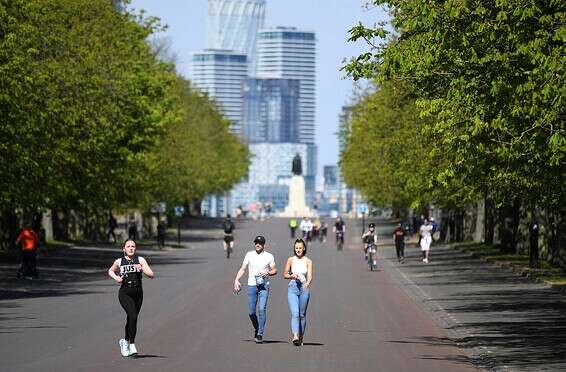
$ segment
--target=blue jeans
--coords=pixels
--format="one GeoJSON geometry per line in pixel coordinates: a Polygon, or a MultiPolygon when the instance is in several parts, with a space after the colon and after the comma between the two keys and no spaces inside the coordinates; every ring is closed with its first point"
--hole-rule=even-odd
{"type": "Polygon", "coordinates": [[[269,285],[264,285],[260,285],[252,286],[248,285],[247,293],[248,297],[248,313],[253,326],[257,335],[263,336],[265,326],[266,322],[266,313],[267,303],[269,295],[269,285]],[[256,313],[256,306],[257,308],[257,316],[256,313]]]}
{"type": "Polygon", "coordinates": [[[310,297],[310,293],[309,289],[304,288],[302,284],[296,280],[291,280],[288,287],[288,302],[291,315],[291,333],[297,333],[301,336],[305,335],[306,325],[306,313],[310,297]]]}

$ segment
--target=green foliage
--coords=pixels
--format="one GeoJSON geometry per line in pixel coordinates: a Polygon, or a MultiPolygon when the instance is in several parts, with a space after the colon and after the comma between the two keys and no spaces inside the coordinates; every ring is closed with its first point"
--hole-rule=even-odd
{"type": "Polygon", "coordinates": [[[116,10],[108,0],[0,0],[0,211],[29,210],[52,208],[71,210],[90,216],[111,209],[146,208],[157,201],[182,202],[227,189],[245,173],[248,163],[247,149],[228,130],[228,123],[210,101],[191,90],[187,82],[178,78],[171,63],[162,62],[148,43],[149,36],[162,29],[156,18],[116,10]]]}
{"type": "Polygon", "coordinates": [[[177,84],[177,89],[183,110],[181,119],[173,124],[168,126],[166,135],[156,148],[156,182],[154,194],[155,199],[167,201],[172,205],[182,204],[188,201],[201,199],[208,194],[227,191],[247,173],[249,162],[248,149],[236,136],[229,132],[229,121],[222,116],[214,103],[205,96],[192,89],[189,82],[179,77],[177,84]]]}
{"type": "MultiPolygon", "coordinates": [[[[444,159],[436,163],[434,182],[437,193],[433,198],[464,200],[478,193],[488,194],[500,204],[521,198],[529,204],[554,208],[566,201],[565,177],[566,161],[565,94],[566,56],[566,4],[560,1],[478,0],[461,1],[379,0],[372,3],[389,8],[396,36],[377,46],[371,38],[388,34],[383,27],[369,28],[358,26],[351,29],[351,40],[366,39],[371,50],[352,61],[343,69],[356,79],[363,77],[374,78],[381,84],[391,81],[404,81],[415,95],[420,118],[425,122],[422,131],[433,155],[444,159]]],[[[425,193],[430,189],[424,186],[420,193],[425,193]]]]}
{"type": "Polygon", "coordinates": [[[145,40],[155,27],[153,20],[141,25],[133,16],[117,13],[107,0],[23,1],[0,1],[2,29],[0,36],[0,105],[2,166],[0,172],[0,205],[3,209],[18,206],[32,208],[60,205],[81,209],[89,205],[104,208],[135,197],[128,192],[133,170],[163,131],[163,127],[170,121],[171,101],[169,91],[176,77],[169,66],[157,62],[145,40]]]}

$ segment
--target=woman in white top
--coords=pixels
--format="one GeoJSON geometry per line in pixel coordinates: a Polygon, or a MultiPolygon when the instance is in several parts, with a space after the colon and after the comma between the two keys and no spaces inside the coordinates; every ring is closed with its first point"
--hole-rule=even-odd
{"type": "Polygon", "coordinates": [[[288,258],[284,272],[284,278],[290,280],[288,287],[288,301],[291,314],[291,323],[292,341],[295,346],[301,346],[306,327],[306,314],[310,296],[310,288],[312,280],[313,267],[312,262],[306,255],[307,251],[306,245],[303,239],[296,239],[293,245],[293,256],[288,258]]]}
{"type": "Polygon", "coordinates": [[[432,242],[432,235],[431,237],[432,230],[432,226],[426,218],[420,228],[419,231],[421,237],[420,244],[424,263],[429,263],[429,256],[430,246],[432,242]]]}

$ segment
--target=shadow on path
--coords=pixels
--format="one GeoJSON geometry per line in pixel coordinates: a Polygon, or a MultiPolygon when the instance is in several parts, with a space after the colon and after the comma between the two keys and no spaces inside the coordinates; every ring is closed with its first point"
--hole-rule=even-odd
{"type": "Polygon", "coordinates": [[[566,298],[557,291],[540,284],[532,282],[519,275],[472,257],[466,253],[444,246],[434,246],[431,251],[431,264],[423,264],[419,262],[419,251],[410,249],[406,257],[409,262],[404,265],[393,264],[411,281],[406,287],[419,287],[430,297],[420,299],[431,306],[433,313],[447,313],[456,320],[447,327],[457,336],[449,338],[439,338],[423,337],[408,341],[389,341],[397,343],[422,343],[438,346],[452,344],[471,351],[473,363],[481,367],[496,368],[510,366],[514,369],[539,369],[566,370],[566,298]]]}

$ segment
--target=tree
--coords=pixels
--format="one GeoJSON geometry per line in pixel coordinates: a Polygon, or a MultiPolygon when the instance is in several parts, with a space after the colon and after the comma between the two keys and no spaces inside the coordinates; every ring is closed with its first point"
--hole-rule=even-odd
{"type": "Polygon", "coordinates": [[[246,174],[249,164],[249,153],[247,148],[236,136],[229,132],[230,123],[220,112],[212,101],[192,88],[189,82],[179,77],[177,81],[177,91],[182,109],[181,119],[167,127],[166,134],[156,147],[154,199],[166,201],[171,205],[179,205],[194,201],[198,202],[207,195],[227,191],[246,174]]]}
{"type": "Polygon", "coordinates": [[[176,118],[172,89],[176,78],[171,65],[158,61],[146,41],[147,37],[159,28],[157,20],[114,10],[111,2],[103,0],[48,0],[42,1],[0,0],[0,11],[0,150],[2,154],[0,172],[0,209],[5,212],[20,209],[33,210],[56,207],[79,210],[105,210],[124,203],[134,203],[138,197],[132,190],[141,190],[144,180],[134,173],[147,166],[145,159],[148,152],[164,131],[164,127],[176,118]]]}
{"type": "MultiPolygon", "coordinates": [[[[565,102],[564,97],[566,18],[565,4],[559,1],[432,1],[373,1],[377,5],[383,5],[391,10],[392,24],[399,35],[382,44],[372,45],[373,49],[349,63],[344,69],[355,78],[374,77],[379,81],[398,80],[410,82],[419,98],[417,102],[422,116],[430,120],[429,130],[432,142],[441,152],[454,154],[454,159],[438,171],[437,182],[444,184],[458,184],[452,180],[464,179],[463,187],[469,186],[479,193],[487,193],[501,204],[519,199],[528,203],[554,207],[564,204],[566,191],[563,187],[565,176],[566,133],[564,123],[565,102]]],[[[376,37],[389,34],[384,28],[368,28],[361,25],[351,28],[351,40],[364,38],[370,42],[376,37]]]]}

